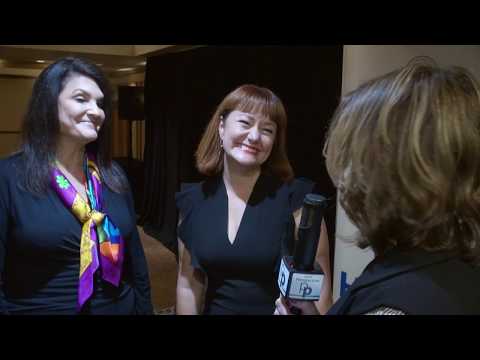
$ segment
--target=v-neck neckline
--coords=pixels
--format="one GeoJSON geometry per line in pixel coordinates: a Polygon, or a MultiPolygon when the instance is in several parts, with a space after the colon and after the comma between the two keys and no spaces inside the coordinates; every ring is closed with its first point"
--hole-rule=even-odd
{"type": "Polygon", "coordinates": [[[85,175],[84,175],[83,179],[83,183],[79,182],[67,169],[62,166],[57,165],[57,169],[58,171],[61,175],[73,189],[78,196],[80,200],[84,202],[90,210],[91,206],[90,201],[88,197],[87,182],[85,175]],[[79,190],[77,186],[80,186],[83,191],[84,189],[84,193],[83,193],[79,190]],[[74,180],[76,181],[71,181],[74,180]]]}
{"type": "Polygon", "coordinates": [[[226,220],[225,222],[225,226],[223,229],[223,234],[226,238],[227,243],[229,247],[233,247],[237,244],[239,239],[239,235],[243,227],[243,223],[245,222],[245,219],[248,214],[249,206],[252,200],[255,195],[259,185],[262,177],[262,173],[260,173],[253,187],[249,197],[246,202],[244,211],[243,212],[236,233],[234,237],[233,242],[230,240],[229,233],[229,224],[230,220],[229,211],[229,206],[230,200],[229,202],[228,192],[222,175],[221,178],[221,182],[223,190],[224,202],[225,206],[224,207],[224,212],[226,220]]]}

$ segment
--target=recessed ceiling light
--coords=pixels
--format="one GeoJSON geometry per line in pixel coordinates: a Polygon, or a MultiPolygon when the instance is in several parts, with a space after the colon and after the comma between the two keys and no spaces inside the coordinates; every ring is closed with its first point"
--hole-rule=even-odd
{"type": "Polygon", "coordinates": [[[47,61],[43,60],[36,60],[37,63],[44,63],[47,61]]]}
{"type": "Polygon", "coordinates": [[[145,66],[146,65],[146,61],[143,61],[137,64],[140,66],[145,66]]]}
{"type": "Polygon", "coordinates": [[[136,69],[132,67],[128,67],[126,68],[120,68],[116,70],[118,71],[131,71],[136,69]]]}

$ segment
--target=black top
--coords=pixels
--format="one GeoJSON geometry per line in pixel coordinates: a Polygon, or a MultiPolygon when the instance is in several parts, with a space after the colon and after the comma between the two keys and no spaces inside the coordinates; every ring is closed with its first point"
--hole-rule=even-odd
{"type": "Polygon", "coordinates": [[[176,194],[176,200],[182,219],[178,234],[191,254],[193,267],[204,272],[208,278],[204,314],[273,314],[275,307],[274,303],[279,294],[277,278],[281,256],[292,252],[295,226],[293,212],[301,207],[305,195],[313,190],[314,183],[306,179],[297,179],[287,184],[271,176],[263,174],[258,179],[247,204],[233,245],[228,238],[228,198],[222,176],[217,176],[199,184],[184,186],[181,192],[176,194]]]}
{"type": "Polygon", "coordinates": [[[338,300],[327,314],[364,314],[380,307],[387,307],[400,310],[406,314],[436,315],[441,314],[480,314],[480,267],[463,262],[457,254],[445,251],[430,252],[420,249],[403,250],[393,249],[386,253],[384,257],[377,257],[367,266],[359,278],[353,283],[344,296],[338,300]]]}
{"type": "MultiPolygon", "coordinates": [[[[2,281],[0,285],[0,313],[21,314],[76,314],[78,284],[79,280],[81,223],[77,219],[65,206],[52,188],[44,195],[36,196],[18,187],[16,166],[21,158],[18,154],[6,159],[0,160],[0,273],[2,281]]],[[[125,256],[121,282],[118,288],[105,282],[96,274],[94,293],[81,311],[85,314],[148,314],[153,313],[151,301],[148,271],[145,257],[136,226],[136,218],[131,193],[115,194],[104,184],[102,188],[106,211],[123,235],[125,242],[125,256]]]]}

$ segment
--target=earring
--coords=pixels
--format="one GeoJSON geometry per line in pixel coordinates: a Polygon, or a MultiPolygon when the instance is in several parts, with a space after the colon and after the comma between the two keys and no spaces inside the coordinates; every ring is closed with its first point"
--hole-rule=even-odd
{"type": "Polygon", "coordinates": [[[223,150],[223,139],[220,139],[220,146],[223,150]]]}

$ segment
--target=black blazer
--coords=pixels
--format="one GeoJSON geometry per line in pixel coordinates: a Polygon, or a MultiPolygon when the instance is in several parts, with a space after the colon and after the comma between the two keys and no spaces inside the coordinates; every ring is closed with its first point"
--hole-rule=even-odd
{"type": "Polygon", "coordinates": [[[412,249],[405,251],[394,249],[386,253],[384,257],[377,257],[369,264],[361,275],[352,285],[344,296],[338,300],[327,314],[364,314],[379,307],[384,306],[400,310],[408,314],[480,314],[480,267],[471,265],[464,262],[456,255],[449,252],[429,252],[419,249],[412,249]]]}

